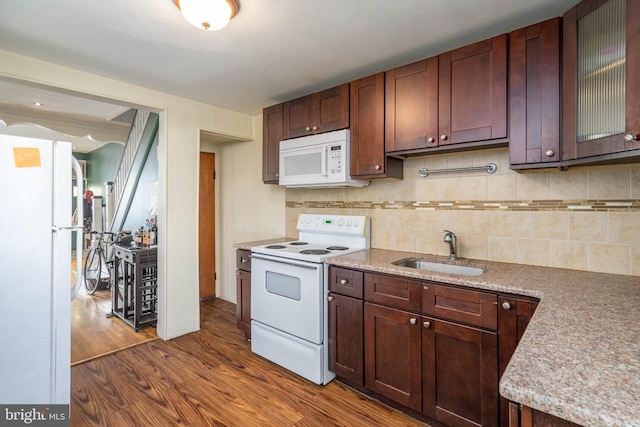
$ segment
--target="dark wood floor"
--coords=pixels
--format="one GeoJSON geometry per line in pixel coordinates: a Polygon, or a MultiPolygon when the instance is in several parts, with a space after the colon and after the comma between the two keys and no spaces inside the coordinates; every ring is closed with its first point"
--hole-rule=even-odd
{"type": "Polygon", "coordinates": [[[201,330],[169,341],[155,340],[72,367],[71,376],[71,426],[337,426],[425,426],[420,423],[355,392],[334,381],[325,386],[318,386],[250,352],[250,345],[235,327],[235,305],[219,299],[201,302],[201,330]]]}

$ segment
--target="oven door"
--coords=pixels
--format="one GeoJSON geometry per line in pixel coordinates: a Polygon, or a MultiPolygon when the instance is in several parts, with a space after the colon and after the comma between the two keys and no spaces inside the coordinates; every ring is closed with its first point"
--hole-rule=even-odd
{"type": "Polygon", "coordinates": [[[252,258],[251,287],[251,314],[253,320],[294,336],[311,342],[315,344],[323,344],[323,314],[322,310],[323,264],[313,263],[276,257],[253,253],[252,258]]]}

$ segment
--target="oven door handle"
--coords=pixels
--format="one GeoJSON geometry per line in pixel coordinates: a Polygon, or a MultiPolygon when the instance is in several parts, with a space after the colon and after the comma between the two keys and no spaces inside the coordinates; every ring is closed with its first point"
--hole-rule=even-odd
{"type": "Polygon", "coordinates": [[[251,256],[253,260],[258,259],[269,261],[276,262],[280,264],[284,264],[299,267],[316,270],[320,267],[316,264],[300,263],[290,260],[286,260],[282,258],[275,257],[271,257],[260,255],[256,253],[252,253],[251,256]]]}

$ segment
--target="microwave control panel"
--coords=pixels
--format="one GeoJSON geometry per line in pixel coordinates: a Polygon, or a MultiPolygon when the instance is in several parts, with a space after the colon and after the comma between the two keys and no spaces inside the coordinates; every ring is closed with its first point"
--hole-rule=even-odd
{"type": "Polygon", "coordinates": [[[343,161],[342,157],[343,157],[342,149],[342,145],[336,145],[330,146],[329,163],[329,168],[331,174],[337,174],[342,173],[343,161]]]}

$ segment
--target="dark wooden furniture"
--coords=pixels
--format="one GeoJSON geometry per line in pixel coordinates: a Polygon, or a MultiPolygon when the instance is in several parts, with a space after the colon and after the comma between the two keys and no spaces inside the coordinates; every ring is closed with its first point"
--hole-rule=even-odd
{"type": "Polygon", "coordinates": [[[385,136],[386,152],[392,153],[438,147],[438,58],[434,57],[386,71],[385,76],[385,136]]]}
{"type": "Polygon", "coordinates": [[[422,282],[422,313],[431,316],[422,318],[423,412],[429,417],[445,424],[458,426],[497,425],[498,415],[498,374],[497,370],[498,352],[497,319],[496,306],[497,296],[490,293],[448,286],[427,282],[422,282]]]}
{"type": "MultiPolygon", "coordinates": [[[[538,303],[536,300],[530,298],[511,296],[498,296],[498,327],[500,336],[499,343],[499,375],[502,376],[530,320],[533,315],[538,303]]],[[[500,396],[500,425],[509,425],[509,418],[513,409],[511,405],[515,404],[500,396]]]]}
{"type": "Polygon", "coordinates": [[[328,319],[329,359],[329,369],[335,373],[341,379],[349,381],[353,385],[364,386],[363,307],[363,272],[334,267],[330,267],[329,272],[328,319]]]}
{"type": "Polygon", "coordinates": [[[521,406],[511,401],[509,408],[509,417],[508,424],[500,424],[512,427],[579,427],[579,425],[531,408],[525,406],[521,406]]]}
{"type": "Polygon", "coordinates": [[[395,158],[387,157],[385,153],[385,122],[384,117],[385,111],[384,73],[383,72],[350,82],[350,100],[351,176],[355,178],[403,178],[402,160],[395,158]]]}
{"type": "Polygon", "coordinates": [[[279,178],[279,144],[283,137],[283,104],[277,104],[263,109],[263,154],[262,177],[264,183],[278,184],[279,178]]]}
{"type": "Polygon", "coordinates": [[[365,302],[364,306],[365,330],[365,386],[373,392],[418,412],[422,411],[422,363],[420,313],[420,282],[379,274],[365,273],[365,302]]]}
{"type": "Polygon", "coordinates": [[[537,24],[509,33],[509,99],[510,111],[509,144],[510,164],[512,169],[523,169],[545,167],[559,167],[561,158],[560,99],[561,90],[560,47],[560,17],[537,24]]]}
{"type": "Polygon", "coordinates": [[[334,266],[329,267],[329,343],[330,367],[345,384],[371,395],[421,420],[438,425],[465,426],[507,425],[510,418],[510,402],[499,398],[498,387],[499,377],[504,370],[537,305],[537,299],[509,295],[334,266]]]}
{"type": "Polygon", "coordinates": [[[439,55],[439,145],[444,145],[503,139],[507,137],[507,36],[504,34],[439,55]]]}
{"type": "Polygon", "coordinates": [[[614,18],[611,28],[595,28],[596,22],[590,22],[591,17],[602,14],[611,16],[615,14],[607,12],[607,8],[613,5],[613,0],[584,0],[563,15],[563,159],[567,165],[617,162],[627,157],[640,158],[640,2],[633,0],[625,0],[626,18],[614,18]],[[579,25],[585,25],[581,31],[591,27],[594,37],[584,43],[592,43],[593,61],[599,64],[598,68],[580,71],[580,42],[578,29],[579,25]],[[619,58],[615,53],[617,46],[612,46],[610,41],[599,45],[596,39],[606,37],[611,38],[617,28],[626,27],[626,33],[621,34],[621,43],[625,43],[625,50],[619,58]],[[609,104],[612,93],[620,93],[622,109],[612,108],[615,103],[609,104]],[[581,89],[586,96],[597,100],[590,105],[579,106],[581,89]],[[613,76],[620,67],[626,67],[624,75],[613,76]],[[580,125],[580,113],[590,128],[580,125]],[[624,90],[612,89],[616,80],[624,90]]]}
{"type": "MultiPolygon", "coordinates": [[[[496,147],[509,145],[511,169],[518,170],[553,167],[564,169],[573,166],[640,162],[640,3],[632,0],[584,0],[564,14],[562,19],[556,18],[386,71],[381,84],[382,73],[354,81],[350,97],[348,84],[283,103],[283,139],[348,127],[352,130],[352,176],[364,178],[402,178],[402,164],[393,160],[410,156],[496,147]],[[609,28],[595,28],[592,21],[605,22],[609,19],[591,19],[607,10],[615,2],[623,2],[621,10],[625,10],[609,28]],[[595,69],[580,68],[580,43],[591,43],[592,64],[601,64],[595,69]],[[618,45],[624,53],[617,55],[611,41],[617,29],[621,29],[618,45]],[[602,79],[604,75],[615,74],[617,70],[624,70],[614,79],[602,79]],[[592,33],[581,42],[578,34],[592,33]],[[384,114],[378,108],[381,98],[384,103],[384,114]],[[611,94],[616,94],[622,101],[616,104],[611,94]],[[606,36],[607,41],[598,46],[597,40],[606,36]],[[386,156],[379,154],[383,144],[386,156]]],[[[277,164],[272,151],[265,146],[269,165],[277,164]]],[[[265,121],[273,119],[273,111],[267,115],[265,108],[265,121]]],[[[277,182],[272,176],[266,182],[277,182]]]]}
{"type": "Polygon", "coordinates": [[[288,139],[308,135],[342,129],[349,127],[349,84],[345,84],[283,103],[283,139],[288,139]]]}
{"type": "Polygon", "coordinates": [[[251,251],[243,249],[237,249],[236,254],[236,319],[237,327],[243,331],[246,338],[251,340],[251,251]]]}
{"type": "Polygon", "coordinates": [[[385,103],[386,151],[395,155],[418,155],[437,150],[485,148],[490,146],[507,145],[507,35],[502,35],[391,70],[386,72],[385,103]]]}
{"type": "Polygon", "coordinates": [[[136,332],[146,326],[157,326],[157,246],[130,247],[115,245],[113,249],[114,253],[114,261],[111,273],[112,282],[111,291],[112,310],[107,317],[115,315],[134,328],[136,332]]]}

